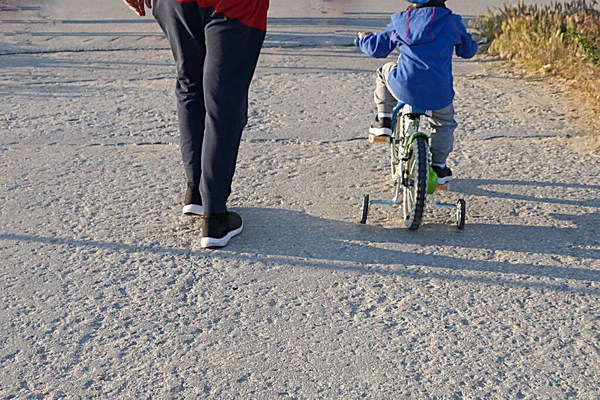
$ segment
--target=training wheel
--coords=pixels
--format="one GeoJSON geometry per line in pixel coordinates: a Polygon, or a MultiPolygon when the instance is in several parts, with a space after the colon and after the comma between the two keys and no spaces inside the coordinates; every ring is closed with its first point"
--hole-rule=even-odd
{"type": "Polygon", "coordinates": [[[464,229],[465,225],[466,217],[466,203],[464,199],[459,199],[456,205],[456,220],[457,228],[460,230],[464,229]]]}
{"type": "Polygon", "coordinates": [[[365,195],[363,199],[362,210],[362,214],[360,222],[362,224],[366,224],[368,216],[370,200],[369,202],[369,194],[365,195]]]}

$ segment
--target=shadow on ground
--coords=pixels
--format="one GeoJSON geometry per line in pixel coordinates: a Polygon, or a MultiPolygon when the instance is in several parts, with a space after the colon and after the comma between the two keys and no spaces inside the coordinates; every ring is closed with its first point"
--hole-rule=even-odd
{"type": "MultiPolygon", "coordinates": [[[[454,281],[523,287],[600,295],[600,289],[581,285],[600,282],[600,270],[580,266],[579,258],[600,260],[600,248],[592,235],[581,228],[561,228],[532,226],[471,224],[462,233],[448,225],[427,225],[415,232],[404,229],[389,229],[315,217],[301,212],[270,208],[243,208],[238,210],[247,224],[244,233],[232,241],[229,247],[218,251],[206,251],[188,247],[172,248],[76,239],[5,233],[0,234],[0,241],[25,242],[105,249],[110,251],[173,255],[184,257],[203,257],[240,262],[261,260],[295,267],[334,270],[352,273],[377,274],[413,278],[429,278],[454,281]],[[572,264],[541,265],[537,253],[572,258],[572,264]],[[517,259],[499,261],[493,257],[496,251],[507,251],[519,253],[517,259]],[[436,254],[436,246],[454,246],[457,250],[454,256],[436,254]],[[476,252],[471,256],[469,249],[486,250],[476,252]],[[429,252],[414,251],[415,247],[429,252]]],[[[600,213],[592,213],[573,219],[574,223],[581,220],[593,226],[600,226],[600,213]]]]}
{"type": "Polygon", "coordinates": [[[520,200],[546,203],[600,208],[600,185],[579,184],[554,182],[542,182],[511,180],[486,180],[462,179],[452,182],[452,189],[461,193],[492,198],[520,200]],[[528,188],[545,188],[554,194],[552,197],[548,196],[543,197],[518,193],[512,193],[508,192],[509,187],[524,187],[526,192],[528,188]],[[589,193],[596,193],[597,195],[586,196],[587,198],[583,199],[579,196],[571,196],[571,198],[566,198],[566,191],[583,191],[589,193]]]}

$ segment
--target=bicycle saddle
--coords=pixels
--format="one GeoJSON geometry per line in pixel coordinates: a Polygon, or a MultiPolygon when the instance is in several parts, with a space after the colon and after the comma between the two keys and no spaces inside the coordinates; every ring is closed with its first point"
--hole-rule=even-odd
{"type": "Polygon", "coordinates": [[[407,104],[405,104],[402,109],[402,115],[406,115],[419,116],[424,115],[430,117],[432,116],[432,111],[414,107],[407,104]]]}

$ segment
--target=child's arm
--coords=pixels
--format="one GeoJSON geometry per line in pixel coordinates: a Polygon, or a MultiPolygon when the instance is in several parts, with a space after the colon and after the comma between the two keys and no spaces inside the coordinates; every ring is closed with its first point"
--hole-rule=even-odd
{"type": "Polygon", "coordinates": [[[467,59],[472,58],[476,53],[478,48],[477,43],[473,40],[472,36],[468,33],[459,15],[454,14],[452,21],[459,37],[459,43],[455,47],[457,56],[467,59]]]}
{"type": "Polygon", "coordinates": [[[359,37],[357,44],[361,51],[367,55],[376,58],[385,58],[397,47],[398,43],[394,40],[396,36],[395,30],[391,26],[385,30],[375,34],[370,33],[366,33],[359,37]]]}

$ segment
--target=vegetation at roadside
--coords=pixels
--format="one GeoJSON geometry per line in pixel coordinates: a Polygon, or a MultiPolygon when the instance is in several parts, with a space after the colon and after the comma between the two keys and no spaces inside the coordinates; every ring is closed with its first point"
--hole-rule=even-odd
{"type": "Polygon", "coordinates": [[[473,23],[476,35],[490,42],[488,52],[510,60],[530,71],[542,74],[550,74],[560,78],[586,102],[585,106],[600,114],[600,8],[597,0],[576,0],[569,3],[556,3],[544,6],[526,5],[521,0],[518,6],[505,5],[502,9],[489,10],[487,14],[479,17],[473,23]]]}

